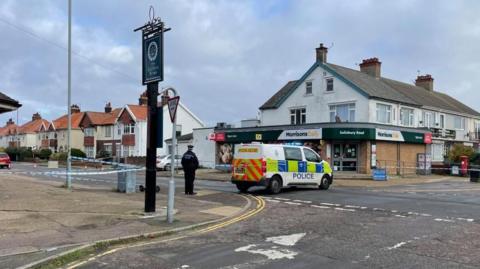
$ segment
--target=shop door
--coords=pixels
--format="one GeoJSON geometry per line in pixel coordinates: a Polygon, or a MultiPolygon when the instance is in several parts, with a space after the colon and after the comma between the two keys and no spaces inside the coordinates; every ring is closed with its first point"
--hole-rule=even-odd
{"type": "Polygon", "coordinates": [[[333,145],[333,162],[334,168],[338,171],[357,171],[358,155],[358,144],[348,143],[341,143],[343,144],[338,143],[333,145]]]}

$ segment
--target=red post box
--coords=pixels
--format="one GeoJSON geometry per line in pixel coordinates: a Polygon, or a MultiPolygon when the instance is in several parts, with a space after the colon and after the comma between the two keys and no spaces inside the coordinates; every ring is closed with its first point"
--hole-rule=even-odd
{"type": "Polygon", "coordinates": [[[469,162],[468,156],[460,156],[460,173],[462,176],[466,176],[468,174],[468,170],[469,162]]]}

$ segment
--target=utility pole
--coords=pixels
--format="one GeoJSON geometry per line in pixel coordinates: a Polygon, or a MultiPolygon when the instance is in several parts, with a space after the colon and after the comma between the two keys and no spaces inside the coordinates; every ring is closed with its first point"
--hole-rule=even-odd
{"type": "Polygon", "coordinates": [[[68,96],[67,107],[68,111],[67,114],[68,120],[67,143],[67,166],[66,185],[69,190],[71,190],[71,127],[72,129],[71,122],[71,29],[72,7],[72,1],[68,0],[68,96]]]}

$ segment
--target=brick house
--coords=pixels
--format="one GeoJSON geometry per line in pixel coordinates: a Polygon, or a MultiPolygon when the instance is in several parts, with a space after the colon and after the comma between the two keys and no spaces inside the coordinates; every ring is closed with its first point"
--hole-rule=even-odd
{"type": "Polygon", "coordinates": [[[80,121],[80,126],[84,133],[84,144],[85,152],[89,158],[94,158],[102,151],[108,152],[109,156],[117,156],[119,153],[121,140],[121,136],[116,136],[116,132],[117,118],[121,109],[121,108],[112,109],[111,104],[107,103],[103,112],[85,112],[83,117],[80,121]]]}
{"type": "Polygon", "coordinates": [[[16,136],[18,129],[18,127],[12,119],[11,118],[7,121],[5,126],[0,128],[0,147],[2,148],[6,148],[10,146],[16,146],[17,137],[16,136]]]}
{"type": "Polygon", "coordinates": [[[18,129],[18,133],[17,135],[20,147],[25,147],[33,149],[39,149],[38,140],[38,134],[40,130],[46,128],[50,123],[50,122],[42,118],[39,113],[32,114],[32,120],[22,125],[18,129]]]}

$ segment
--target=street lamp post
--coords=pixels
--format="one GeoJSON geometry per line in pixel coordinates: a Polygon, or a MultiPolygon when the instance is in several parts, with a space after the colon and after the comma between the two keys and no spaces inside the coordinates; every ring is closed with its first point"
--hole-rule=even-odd
{"type": "Polygon", "coordinates": [[[71,28],[72,6],[72,1],[68,0],[68,99],[67,104],[68,108],[67,116],[68,120],[67,141],[67,166],[66,185],[68,189],[71,189],[71,126],[71,70],[71,28]]]}

